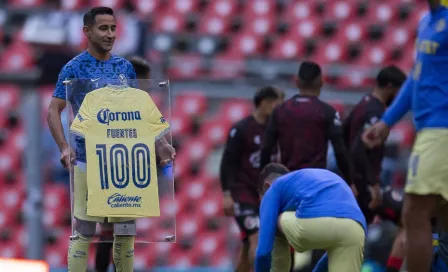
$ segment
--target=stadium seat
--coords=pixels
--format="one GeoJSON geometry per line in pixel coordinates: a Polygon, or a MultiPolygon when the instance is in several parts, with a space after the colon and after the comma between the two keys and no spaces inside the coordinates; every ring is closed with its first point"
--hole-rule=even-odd
{"type": "Polygon", "coordinates": [[[336,63],[338,64],[346,60],[348,56],[347,43],[346,41],[339,41],[338,39],[334,39],[327,42],[318,45],[315,55],[315,61],[323,66],[327,64],[332,64],[336,63]]]}
{"type": "Polygon", "coordinates": [[[170,60],[170,65],[168,69],[168,74],[169,72],[171,78],[179,80],[186,79],[192,79],[200,77],[203,73],[203,59],[196,54],[182,54],[178,55],[173,55],[170,60]]]}
{"type": "Polygon", "coordinates": [[[173,106],[174,112],[180,114],[190,116],[199,116],[204,114],[207,109],[207,99],[204,93],[199,91],[184,90],[181,94],[176,95],[173,106]]]}
{"type": "Polygon", "coordinates": [[[0,205],[6,209],[11,209],[15,211],[16,213],[21,210],[22,204],[24,200],[24,195],[25,191],[23,189],[23,184],[21,184],[17,185],[3,186],[1,190],[0,191],[0,205]]]}
{"type": "Polygon", "coordinates": [[[67,255],[68,254],[67,250],[61,251],[61,249],[56,245],[52,245],[54,246],[47,246],[45,250],[45,259],[50,266],[53,267],[62,267],[66,263],[67,255]]]}
{"type": "Polygon", "coordinates": [[[189,13],[198,11],[199,1],[197,0],[175,0],[173,4],[173,9],[178,12],[183,14],[187,14],[189,13]]]}
{"type": "Polygon", "coordinates": [[[1,59],[0,69],[8,72],[16,72],[25,71],[33,67],[34,63],[34,52],[30,46],[22,42],[14,42],[6,48],[4,52],[2,52],[1,59]]]}
{"type": "Polygon", "coordinates": [[[366,43],[364,46],[362,55],[360,57],[356,62],[356,66],[357,65],[364,67],[377,67],[388,61],[389,61],[391,56],[389,51],[384,48],[381,43],[369,44],[366,43]]]}
{"type": "Polygon", "coordinates": [[[184,136],[189,135],[192,131],[192,123],[190,118],[186,115],[177,114],[177,115],[172,116],[170,122],[171,131],[174,137],[175,136],[184,136]]]}
{"type": "Polygon", "coordinates": [[[70,206],[70,199],[68,190],[66,185],[64,184],[50,184],[45,187],[44,192],[45,197],[44,202],[44,207],[48,209],[53,210],[63,208],[61,209],[69,208],[70,206]]]}
{"type": "Polygon", "coordinates": [[[6,145],[1,149],[0,150],[0,176],[2,176],[9,171],[15,171],[19,172],[21,163],[21,154],[18,154],[13,146],[6,145]]]}
{"type": "Polygon", "coordinates": [[[356,10],[355,5],[350,4],[350,1],[344,0],[339,0],[337,1],[329,1],[326,5],[325,9],[324,18],[331,20],[343,21],[348,19],[353,18],[356,16],[356,10]]]}
{"type": "Polygon", "coordinates": [[[17,210],[12,209],[8,207],[9,208],[1,208],[0,211],[0,229],[13,228],[15,228],[16,227],[18,222],[17,222],[16,218],[17,210]]]}
{"type": "Polygon", "coordinates": [[[197,237],[198,233],[199,235],[204,231],[205,227],[205,222],[204,217],[199,214],[180,214],[176,221],[177,229],[177,234],[180,238],[197,237]]]}
{"type": "Polygon", "coordinates": [[[398,16],[397,10],[393,5],[392,3],[389,3],[385,1],[380,1],[382,2],[373,2],[369,3],[369,7],[367,11],[367,14],[366,21],[375,22],[386,23],[384,24],[389,23],[397,19],[397,14],[398,16]]]}
{"type": "Polygon", "coordinates": [[[7,143],[10,148],[14,150],[18,153],[22,153],[24,150],[26,146],[26,141],[27,141],[24,129],[21,125],[19,127],[12,129],[9,134],[8,137],[7,143]]]}
{"type": "Polygon", "coordinates": [[[233,124],[234,123],[248,116],[252,111],[253,107],[249,101],[248,100],[238,99],[228,99],[221,104],[218,115],[221,118],[233,124]]]}
{"type": "Polygon", "coordinates": [[[241,32],[237,34],[232,38],[232,43],[230,44],[229,51],[234,53],[234,54],[247,57],[259,55],[263,51],[262,37],[256,35],[250,32],[241,32]]]}
{"type": "Polygon", "coordinates": [[[275,32],[276,22],[275,14],[269,14],[269,16],[263,16],[265,17],[260,16],[246,15],[248,16],[244,18],[245,21],[243,25],[243,31],[247,33],[250,33],[256,35],[263,36],[261,37],[266,36],[274,32],[275,32]]]}
{"type": "Polygon", "coordinates": [[[359,22],[349,21],[346,23],[340,23],[339,25],[339,29],[337,33],[337,37],[341,40],[343,41],[345,40],[349,42],[360,42],[364,41],[368,37],[367,26],[364,22],[359,22]]]}
{"type": "Polygon", "coordinates": [[[61,9],[64,10],[71,10],[69,11],[76,10],[81,10],[84,6],[84,1],[82,0],[60,0],[61,5],[61,9]]]}
{"type": "Polygon", "coordinates": [[[44,4],[45,2],[45,0],[8,0],[8,7],[13,8],[35,8],[40,6],[44,4]]]}
{"type": "Polygon", "coordinates": [[[140,16],[144,16],[155,13],[158,9],[161,2],[160,0],[147,0],[143,1],[139,0],[131,0],[131,2],[136,11],[140,16]]]}
{"type": "Polygon", "coordinates": [[[301,56],[305,55],[305,40],[300,38],[297,36],[285,35],[276,40],[274,45],[273,45],[268,53],[269,57],[273,59],[287,60],[289,59],[294,60],[301,56]]]}
{"type": "Polygon", "coordinates": [[[215,117],[214,119],[210,119],[208,120],[202,125],[199,133],[200,133],[202,139],[206,139],[212,143],[212,145],[220,145],[224,144],[227,139],[228,132],[232,124],[226,119],[222,119],[218,117],[217,118],[215,117]]]}
{"type": "Polygon", "coordinates": [[[215,80],[234,79],[242,77],[244,73],[245,63],[242,56],[239,52],[228,52],[230,51],[224,53],[216,55],[212,60],[210,71],[210,77],[215,80]]]}
{"type": "Polygon", "coordinates": [[[237,9],[237,1],[235,0],[218,0],[214,1],[210,1],[205,11],[205,14],[213,14],[217,15],[221,17],[227,17],[232,15],[236,13],[237,9]]]}
{"type": "Polygon", "coordinates": [[[7,258],[24,258],[25,256],[24,252],[15,241],[13,241],[6,243],[2,244],[2,246],[0,249],[0,257],[7,258]]]}
{"type": "Polygon", "coordinates": [[[91,0],[91,5],[94,6],[106,6],[111,8],[115,10],[123,8],[123,6],[125,2],[125,0],[91,0]]]}
{"type": "Polygon", "coordinates": [[[254,16],[259,17],[270,16],[274,16],[275,14],[276,9],[276,5],[275,1],[271,0],[259,0],[257,1],[252,1],[246,2],[245,6],[245,10],[243,12],[244,17],[246,18],[254,16]]]}
{"type": "Polygon", "coordinates": [[[390,143],[398,143],[402,149],[408,149],[412,147],[414,140],[414,134],[413,132],[415,129],[412,123],[407,120],[403,120],[393,127],[387,140],[390,143]]]}
{"type": "Polygon", "coordinates": [[[289,4],[285,10],[282,16],[282,19],[286,20],[291,23],[290,24],[294,25],[298,22],[302,21],[308,18],[311,18],[317,16],[315,7],[311,1],[305,1],[301,0],[303,1],[295,1],[289,4]]]}
{"type": "Polygon", "coordinates": [[[182,32],[185,27],[186,23],[186,21],[184,17],[184,14],[178,12],[170,9],[165,11],[161,15],[156,17],[156,20],[153,29],[153,31],[159,32],[170,33],[177,33],[182,32]]]}
{"type": "Polygon", "coordinates": [[[205,198],[204,196],[201,200],[200,213],[207,217],[212,217],[221,216],[223,212],[222,193],[220,192],[210,193],[212,192],[207,192],[205,198]]]}
{"type": "Polygon", "coordinates": [[[291,22],[291,27],[287,34],[285,34],[289,36],[292,37],[298,36],[305,39],[318,37],[322,32],[322,21],[317,18],[309,18],[302,20],[292,23],[291,22]]]}
{"type": "Polygon", "coordinates": [[[229,31],[230,23],[229,19],[225,17],[220,16],[216,14],[204,14],[200,19],[198,27],[198,32],[199,34],[222,35],[228,32],[229,31]]]}
{"type": "Polygon", "coordinates": [[[226,239],[225,235],[219,235],[218,236],[216,232],[203,232],[200,237],[198,237],[194,246],[194,251],[195,251],[200,255],[212,255],[217,252],[218,252],[226,246],[226,239]]]}
{"type": "Polygon", "coordinates": [[[15,109],[19,107],[21,92],[20,88],[16,85],[8,84],[0,84],[0,110],[13,109],[15,109]]]}
{"type": "MultiPolygon", "coordinates": [[[[17,247],[24,249],[28,244],[28,232],[25,227],[26,226],[21,225],[19,226],[14,227],[13,232],[12,240],[19,246],[17,247]]],[[[2,228],[0,224],[0,229],[2,228]]],[[[0,212],[1,214],[1,210],[0,212]]]]}
{"type": "Polygon", "coordinates": [[[364,65],[364,69],[359,68],[359,70],[355,68],[357,66],[353,66],[355,67],[351,69],[347,69],[347,71],[340,77],[338,81],[338,85],[342,88],[346,88],[347,89],[352,88],[353,90],[357,90],[353,88],[366,87],[371,87],[373,83],[373,79],[369,77],[364,65]]]}

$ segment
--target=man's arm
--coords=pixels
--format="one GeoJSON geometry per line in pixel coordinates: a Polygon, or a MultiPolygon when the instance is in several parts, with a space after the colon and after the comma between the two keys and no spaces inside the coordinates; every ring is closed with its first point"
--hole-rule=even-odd
{"type": "Polygon", "coordinates": [[[52,135],[56,143],[61,151],[69,146],[68,145],[65,137],[62,123],[61,118],[61,113],[64,109],[66,105],[66,101],[57,97],[53,97],[50,103],[49,110],[48,108],[47,122],[52,135]]]}
{"type": "Polygon", "coordinates": [[[353,167],[344,139],[342,130],[340,117],[338,112],[331,108],[329,112],[328,128],[327,133],[333,147],[338,167],[345,179],[348,184],[353,184],[353,167]]]}
{"type": "Polygon", "coordinates": [[[255,272],[269,272],[271,268],[271,253],[273,249],[276,234],[277,230],[277,223],[280,210],[280,204],[279,187],[274,184],[266,193],[263,198],[261,203],[260,212],[260,221],[259,238],[255,261],[255,272]]]}
{"type": "Polygon", "coordinates": [[[268,123],[264,136],[261,153],[260,158],[260,169],[263,169],[266,165],[270,163],[272,153],[273,153],[278,137],[278,133],[276,121],[276,115],[277,109],[275,109],[272,113],[268,122],[268,123]]]}
{"type": "Polygon", "coordinates": [[[383,115],[382,120],[390,127],[394,126],[411,108],[412,100],[412,94],[414,86],[414,81],[410,75],[408,77],[402,86],[397,97],[394,100],[392,104],[383,115]]]}
{"type": "Polygon", "coordinates": [[[220,170],[220,176],[221,186],[224,193],[230,196],[230,191],[231,183],[235,181],[235,176],[241,158],[240,155],[242,136],[242,132],[238,127],[233,127],[230,131],[224,150],[223,156],[221,161],[220,170]]]}

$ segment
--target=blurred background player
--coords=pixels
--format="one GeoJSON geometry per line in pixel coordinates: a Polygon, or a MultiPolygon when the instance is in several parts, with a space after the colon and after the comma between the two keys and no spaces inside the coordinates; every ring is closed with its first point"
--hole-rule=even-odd
{"type": "Polygon", "coordinates": [[[372,223],[374,216],[373,210],[380,204],[380,189],[381,183],[379,179],[384,152],[384,144],[372,150],[367,148],[362,141],[361,136],[365,129],[373,125],[380,119],[386,108],[391,104],[397,93],[400,87],[407,77],[400,69],[394,66],[388,66],[380,70],[376,79],[376,85],[373,91],[362,98],[362,99],[351,112],[344,122],[343,127],[345,140],[353,162],[354,170],[354,175],[353,179],[358,192],[358,203],[365,216],[368,223],[372,223]]]}
{"type": "Polygon", "coordinates": [[[298,74],[297,87],[300,89],[299,93],[286,101],[274,110],[269,120],[264,139],[261,155],[261,169],[270,162],[272,152],[273,152],[278,143],[281,163],[292,171],[304,168],[326,168],[327,160],[328,143],[330,139],[333,146],[338,166],[346,180],[351,185],[351,174],[352,168],[348,153],[344,143],[340,117],[338,112],[332,107],[319,99],[320,92],[323,84],[322,73],[320,66],[316,63],[307,61],[302,63],[299,69],[298,74]]]}
{"type": "Polygon", "coordinates": [[[252,114],[233,125],[230,131],[224,151],[221,163],[220,172],[221,184],[223,192],[224,202],[224,211],[227,216],[234,216],[240,229],[243,244],[240,253],[237,267],[237,271],[242,272],[250,271],[253,265],[258,238],[259,212],[258,178],[260,171],[260,150],[267,121],[274,108],[284,100],[284,93],[276,88],[271,86],[267,86],[258,90],[253,99],[255,109],[252,114]]]}
{"type": "Polygon", "coordinates": [[[438,211],[440,223],[446,228],[448,217],[446,211],[440,204],[448,199],[448,164],[446,164],[446,149],[448,145],[448,106],[448,91],[444,71],[447,67],[448,61],[445,56],[448,50],[444,45],[448,38],[446,30],[446,23],[448,19],[448,10],[445,5],[447,1],[429,0],[430,12],[421,19],[417,34],[416,59],[412,73],[405,82],[397,98],[392,105],[384,114],[381,121],[377,123],[364,133],[363,139],[369,147],[379,146],[388,136],[390,128],[400,120],[408,111],[412,110],[417,136],[409,163],[408,174],[405,189],[406,195],[404,207],[404,222],[407,238],[406,253],[407,267],[409,272],[429,271],[432,257],[431,220],[434,213],[438,211]]]}
{"type": "MultiPolygon", "coordinates": [[[[95,262],[95,268],[97,272],[104,272],[108,271],[109,263],[110,263],[113,244],[106,241],[111,241],[113,238],[113,224],[109,223],[106,223],[101,226],[100,242],[97,246],[95,262]]],[[[151,70],[149,63],[145,59],[138,56],[132,56],[127,59],[132,65],[135,71],[137,79],[149,79],[151,70]]],[[[113,265],[113,271],[115,271],[115,265],[113,265]]]]}
{"type": "Polygon", "coordinates": [[[298,252],[303,252],[313,249],[321,249],[327,251],[329,271],[359,272],[362,265],[365,235],[367,228],[365,219],[350,188],[344,180],[334,173],[325,169],[303,169],[289,173],[288,169],[281,164],[271,163],[264,168],[260,175],[261,197],[259,242],[256,254],[256,272],[271,271],[288,271],[290,262],[289,244],[298,252]]]}

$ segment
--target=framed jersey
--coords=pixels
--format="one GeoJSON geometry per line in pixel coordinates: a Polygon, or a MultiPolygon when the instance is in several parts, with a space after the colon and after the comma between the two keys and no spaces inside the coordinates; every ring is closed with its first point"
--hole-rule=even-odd
{"type": "MultiPolygon", "coordinates": [[[[172,242],[175,238],[175,214],[163,206],[172,207],[174,203],[174,186],[172,162],[161,165],[161,154],[156,153],[156,147],[166,141],[171,144],[170,123],[170,92],[168,80],[137,80],[121,79],[115,80],[101,79],[67,79],[66,84],[66,94],[69,111],[67,123],[70,128],[69,137],[73,152],[71,178],[72,223],[77,219],[102,223],[112,223],[130,228],[136,227],[136,242],[158,242],[167,241],[172,242]],[[164,225],[163,231],[152,231],[151,226],[164,225]],[[136,224],[125,225],[130,222],[135,222],[136,224]]],[[[97,231],[97,235],[103,234],[97,231]]]]}

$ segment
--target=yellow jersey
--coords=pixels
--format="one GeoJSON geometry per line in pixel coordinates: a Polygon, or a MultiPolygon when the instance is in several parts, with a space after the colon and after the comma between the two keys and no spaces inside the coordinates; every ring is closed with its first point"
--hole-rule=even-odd
{"type": "Polygon", "coordinates": [[[70,128],[71,132],[84,138],[86,142],[87,188],[87,215],[103,217],[137,217],[160,216],[155,147],[155,142],[169,131],[169,125],[161,114],[148,93],[138,89],[127,87],[108,86],[95,90],[87,94],[70,128]]]}

